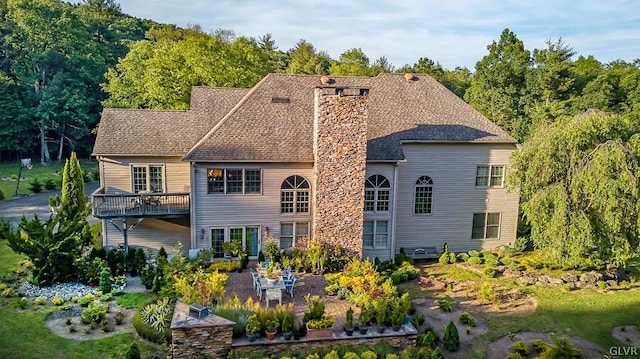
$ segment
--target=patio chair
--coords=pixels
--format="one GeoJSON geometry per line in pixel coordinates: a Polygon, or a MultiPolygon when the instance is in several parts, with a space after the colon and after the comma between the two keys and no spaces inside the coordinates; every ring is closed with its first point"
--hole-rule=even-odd
{"type": "Polygon", "coordinates": [[[270,262],[269,260],[265,260],[267,261],[263,261],[261,264],[262,269],[263,268],[267,268],[269,266],[270,262]]]}
{"type": "Polygon", "coordinates": [[[265,300],[266,302],[266,306],[269,307],[269,301],[274,300],[278,300],[280,305],[282,305],[282,290],[279,288],[271,288],[266,290],[266,296],[265,300]]]}
{"type": "Polygon", "coordinates": [[[250,269],[250,273],[252,277],[252,280],[253,288],[256,289],[257,281],[259,281],[259,276],[257,272],[251,268],[250,269]]]}
{"type": "Polygon", "coordinates": [[[292,298],[293,296],[293,291],[296,280],[297,280],[295,276],[292,276],[290,280],[285,282],[285,290],[289,293],[292,298]]]}
{"type": "Polygon", "coordinates": [[[259,278],[256,278],[255,282],[254,280],[254,283],[256,287],[256,294],[258,297],[260,302],[262,299],[262,293],[264,290],[262,287],[261,282],[259,278]]]}

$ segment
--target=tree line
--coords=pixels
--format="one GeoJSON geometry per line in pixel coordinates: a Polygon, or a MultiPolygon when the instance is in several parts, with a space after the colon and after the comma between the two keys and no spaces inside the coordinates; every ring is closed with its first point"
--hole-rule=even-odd
{"type": "Polygon", "coordinates": [[[561,39],[548,39],[545,48],[529,51],[511,30],[505,28],[497,40],[487,46],[487,54],[477,62],[473,71],[461,66],[451,70],[426,57],[396,69],[384,56],[371,61],[360,48],[348,49],[335,60],[303,38],[288,51],[279,50],[270,33],[257,38],[238,36],[231,30],[220,29],[206,34],[198,25],[185,28],[138,19],[123,13],[115,0],[84,0],[76,5],[57,0],[0,0],[0,94],[0,161],[38,154],[41,162],[60,161],[71,151],[87,157],[91,152],[102,106],[144,109],[188,109],[191,86],[252,87],[269,72],[342,76],[372,76],[386,72],[427,73],[515,137],[524,146],[513,159],[508,184],[521,193],[524,229],[536,246],[551,248],[560,260],[576,260],[596,249],[619,262],[637,253],[640,231],[640,173],[637,133],[640,122],[640,58],[630,63],[621,60],[603,63],[591,56],[579,55],[561,39]]]}

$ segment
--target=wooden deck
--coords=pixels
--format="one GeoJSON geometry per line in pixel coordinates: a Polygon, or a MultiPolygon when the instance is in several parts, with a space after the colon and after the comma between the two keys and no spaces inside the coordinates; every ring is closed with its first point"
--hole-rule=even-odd
{"type": "Polygon", "coordinates": [[[156,216],[159,217],[188,215],[190,211],[190,195],[188,192],[174,193],[148,193],[140,194],[118,193],[108,194],[102,186],[92,194],[92,215],[97,218],[136,217],[156,216]]]}

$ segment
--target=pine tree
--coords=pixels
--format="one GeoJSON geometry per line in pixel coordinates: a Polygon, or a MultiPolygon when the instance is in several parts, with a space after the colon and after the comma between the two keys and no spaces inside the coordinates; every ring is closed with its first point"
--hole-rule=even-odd
{"type": "Polygon", "coordinates": [[[446,349],[450,351],[454,351],[458,349],[460,345],[459,333],[456,326],[453,321],[450,321],[445,328],[444,338],[443,339],[443,343],[446,349]]]}

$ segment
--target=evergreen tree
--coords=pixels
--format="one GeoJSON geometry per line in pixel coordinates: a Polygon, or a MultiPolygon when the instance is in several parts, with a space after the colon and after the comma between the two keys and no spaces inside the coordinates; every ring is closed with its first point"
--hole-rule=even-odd
{"type": "Polygon", "coordinates": [[[443,340],[443,343],[446,349],[450,351],[454,351],[458,349],[460,345],[460,340],[458,331],[456,326],[454,322],[450,321],[445,328],[443,340]]]}
{"type": "Polygon", "coordinates": [[[141,354],[138,346],[136,342],[133,342],[129,347],[126,353],[125,358],[128,359],[139,359],[141,358],[141,354]]]}

